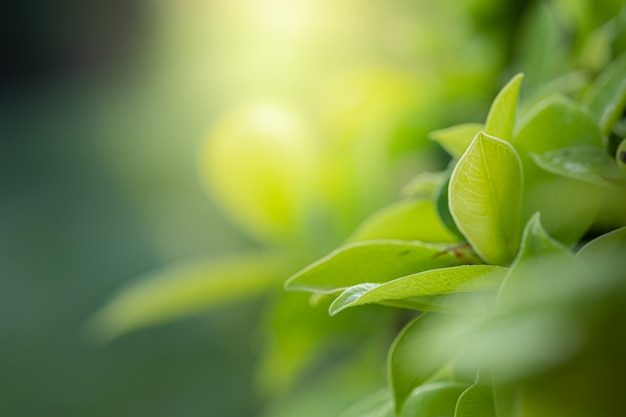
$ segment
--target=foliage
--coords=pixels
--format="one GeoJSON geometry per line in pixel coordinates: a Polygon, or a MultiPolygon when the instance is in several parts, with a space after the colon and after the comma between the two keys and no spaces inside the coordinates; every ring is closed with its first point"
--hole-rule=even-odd
{"type": "MultiPolygon", "coordinates": [[[[442,172],[418,176],[406,187],[408,198],[375,212],[336,250],[312,263],[320,249],[308,233],[328,220],[304,190],[315,190],[313,161],[322,157],[308,147],[295,146],[282,135],[302,136],[298,127],[290,124],[277,135],[258,136],[255,146],[239,153],[241,130],[232,120],[222,127],[235,142],[213,141],[208,180],[229,206],[237,207],[233,215],[253,233],[283,250],[278,258],[237,259],[228,274],[210,265],[203,272],[209,281],[241,271],[247,274],[242,295],[269,287],[281,266],[296,271],[285,283],[286,290],[313,292],[313,296],[275,293],[266,319],[274,333],[260,366],[260,383],[269,393],[280,394],[305,380],[316,369],[334,370],[326,352],[341,352],[343,366],[354,371],[337,374],[334,381],[353,397],[373,393],[346,410],[342,417],[407,416],[501,417],[518,416],[613,416],[626,414],[620,395],[620,380],[626,369],[621,355],[626,347],[626,337],[616,326],[624,319],[626,231],[626,66],[624,10],[606,23],[581,2],[569,7],[560,2],[549,2],[550,8],[539,2],[528,21],[517,68],[529,73],[514,75],[495,97],[484,123],[467,123],[432,132],[431,138],[451,154],[450,167],[442,172]],[[383,388],[374,361],[384,354],[390,337],[396,337],[388,351],[387,368],[388,388],[383,388]],[[565,17],[576,35],[571,46],[561,42],[566,32],[555,22],[565,17]],[[228,176],[233,162],[247,166],[243,177],[228,176]],[[350,391],[361,372],[362,392],[350,391]],[[320,318],[321,306],[337,317],[320,318]],[[593,45],[602,45],[606,53],[594,54],[593,45]],[[537,32],[545,34],[547,41],[533,38],[537,32]]],[[[174,276],[145,282],[123,293],[95,317],[114,335],[197,308],[203,302],[209,307],[222,297],[231,297],[231,288],[174,276]],[[215,292],[173,312],[143,313],[142,308],[123,310],[119,305],[141,305],[144,297],[167,307],[168,301],[158,299],[165,290],[183,294],[194,283],[215,292]],[[128,323],[116,324],[110,317],[124,316],[128,323]]],[[[331,415],[336,411],[319,409],[311,415],[331,415]]],[[[384,171],[380,164],[372,163],[375,175],[384,171]]],[[[372,155],[371,143],[359,151],[372,155]]],[[[273,114],[270,119],[279,122],[284,114],[273,114]]],[[[323,393],[338,399],[342,392],[323,393]]]]}

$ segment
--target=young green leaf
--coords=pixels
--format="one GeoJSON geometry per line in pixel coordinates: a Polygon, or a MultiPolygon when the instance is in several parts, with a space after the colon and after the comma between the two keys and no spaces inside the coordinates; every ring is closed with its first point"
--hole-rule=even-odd
{"type": "Polygon", "coordinates": [[[529,112],[513,140],[513,144],[518,151],[523,164],[524,174],[523,218],[527,220],[534,212],[541,212],[545,227],[553,237],[567,244],[575,244],[590,226],[595,218],[601,205],[603,190],[596,186],[549,173],[538,167],[531,158],[530,153],[542,155],[549,151],[582,145],[603,147],[602,136],[596,121],[586,110],[570,100],[559,96],[553,96],[541,102],[529,112]]]}
{"type": "Polygon", "coordinates": [[[616,255],[621,251],[626,250],[626,227],[623,227],[604,234],[589,242],[579,250],[576,256],[578,258],[588,262],[596,262],[599,258],[603,258],[612,253],[616,255]]]}
{"type": "Polygon", "coordinates": [[[466,123],[434,131],[429,134],[430,139],[434,140],[440,144],[453,158],[460,158],[471,143],[473,139],[479,131],[484,130],[484,125],[479,123],[466,123]]]}
{"type": "Polygon", "coordinates": [[[523,77],[523,74],[517,74],[503,87],[494,100],[492,104],[486,120],[484,131],[489,135],[497,137],[507,141],[511,140],[514,127],[520,88],[523,77]]]}
{"type": "Polygon", "coordinates": [[[109,341],[123,334],[137,329],[180,318],[220,305],[257,294],[277,284],[282,276],[287,272],[290,263],[282,256],[264,253],[252,253],[239,255],[217,261],[198,262],[171,267],[149,274],[132,283],[115,296],[88,321],[88,330],[96,339],[109,341]]]}
{"type": "Polygon", "coordinates": [[[549,151],[580,145],[589,145],[603,148],[602,135],[597,124],[590,113],[576,103],[562,96],[555,95],[547,98],[533,107],[521,122],[512,142],[519,153],[524,165],[525,178],[530,179],[543,174],[529,159],[529,153],[543,154],[549,151]]]}
{"type": "MultiPolygon", "coordinates": [[[[407,400],[402,411],[397,417],[432,417],[453,416],[456,403],[460,395],[467,389],[467,385],[459,382],[430,382],[415,389],[407,400]]],[[[384,416],[387,417],[395,417],[393,411],[384,416]]]]}
{"type": "Polygon", "coordinates": [[[443,225],[438,216],[432,199],[412,199],[398,202],[386,207],[370,216],[355,232],[347,241],[351,242],[384,239],[415,240],[426,242],[454,242],[458,239],[443,225]]]}
{"type": "Polygon", "coordinates": [[[333,293],[361,283],[380,283],[421,271],[466,263],[464,259],[456,257],[465,255],[448,251],[449,246],[441,244],[430,244],[414,241],[381,240],[352,243],[335,251],[289,278],[285,284],[286,290],[298,290],[322,293],[333,293]]]}
{"type": "Polygon", "coordinates": [[[619,169],[624,176],[626,176],[626,139],[624,139],[620,144],[616,152],[616,159],[617,165],[619,169]]]}
{"type": "MultiPolygon", "coordinates": [[[[388,359],[388,375],[394,401],[396,414],[400,414],[415,388],[419,387],[435,376],[438,371],[454,356],[459,333],[458,329],[451,329],[442,325],[444,322],[439,315],[431,313],[424,313],[408,324],[396,338],[390,349],[388,359]]],[[[450,413],[445,415],[453,415],[455,401],[453,401],[450,413]]]]}
{"type": "Polygon", "coordinates": [[[458,227],[479,256],[489,264],[507,265],[514,257],[519,243],[523,181],[521,163],[516,151],[509,143],[480,132],[476,137],[453,171],[449,188],[449,201],[450,211],[458,227]]]}
{"type": "Polygon", "coordinates": [[[490,381],[486,381],[482,375],[483,371],[478,370],[475,383],[465,390],[458,399],[455,410],[454,417],[496,417],[495,405],[490,381]]]}
{"type": "Polygon", "coordinates": [[[488,369],[498,381],[508,381],[528,376],[568,359],[580,348],[581,338],[578,317],[569,313],[576,310],[578,300],[595,291],[594,286],[598,283],[589,279],[588,271],[582,263],[576,260],[568,249],[550,237],[541,226],[538,213],[530,219],[525,228],[520,251],[501,286],[495,311],[487,320],[462,340],[463,352],[456,365],[461,369],[473,368],[477,362],[483,364],[483,369],[488,369]]]}
{"type": "Polygon", "coordinates": [[[541,217],[539,213],[535,213],[529,220],[526,225],[523,233],[520,251],[500,288],[499,297],[499,305],[507,304],[507,299],[516,299],[519,295],[516,289],[519,285],[524,285],[523,282],[528,279],[525,273],[525,265],[530,263],[534,258],[543,257],[546,259],[546,264],[548,264],[547,260],[553,257],[562,257],[568,260],[574,260],[571,252],[559,242],[555,240],[546,232],[541,223],[541,217]],[[522,284],[517,283],[522,280],[522,284]]]}
{"type": "Polygon", "coordinates": [[[401,300],[413,297],[431,296],[459,292],[466,292],[477,291],[495,288],[505,275],[506,268],[489,265],[466,265],[446,268],[435,269],[403,277],[381,284],[362,284],[349,288],[333,301],[330,307],[330,314],[334,315],[347,308],[372,303],[379,303],[392,300],[401,300]]]}
{"type": "Polygon", "coordinates": [[[535,163],[543,169],[551,173],[571,178],[606,187],[615,188],[622,188],[626,187],[626,182],[622,177],[616,165],[613,160],[606,152],[604,148],[587,145],[581,145],[550,151],[540,155],[532,153],[530,155],[535,163]]]}
{"type": "Polygon", "coordinates": [[[608,134],[615,124],[626,107],[626,52],[616,59],[596,78],[583,98],[583,103],[587,105],[598,121],[603,134],[608,134]]]}

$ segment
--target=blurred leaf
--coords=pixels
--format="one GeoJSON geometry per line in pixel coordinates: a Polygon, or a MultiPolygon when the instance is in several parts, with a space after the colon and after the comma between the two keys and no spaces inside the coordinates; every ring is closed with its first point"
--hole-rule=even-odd
{"type": "Polygon", "coordinates": [[[285,284],[286,290],[299,290],[323,293],[333,293],[364,282],[373,283],[385,282],[399,277],[426,270],[464,263],[453,253],[448,252],[449,245],[393,240],[380,240],[353,243],[343,247],[316,262],[289,278],[285,284]]]}
{"type": "Polygon", "coordinates": [[[425,242],[456,242],[456,237],[448,231],[446,227],[441,223],[431,199],[412,199],[395,203],[375,213],[367,219],[361,225],[347,241],[351,242],[369,240],[389,239],[408,240],[417,240],[425,242]]]}
{"type": "Polygon", "coordinates": [[[523,77],[523,74],[517,74],[503,87],[494,100],[492,104],[485,123],[484,132],[489,135],[494,136],[507,141],[511,141],[514,127],[520,88],[523,77]]]}
{"type": "Polygon", "coordinates": [[[449,231],[456,236],[459,241],[466,241],[466,239],[459,229],[450,211],[449,196],[449,186],[452,173],[452,169],[450,169],[446,178],[440,187],[435,197],[437,212],[439,218],[449,231]]]}
{"type": "Polygon", "coordinates": [[[579,145],[603,147],[601,132],[593,118],[588,112],[570,100],[563,97],[553,96],[542,101],[529,112],[521,123],[513,142],[522,160],[524,172],[523,218],[529,218],[535,211],[540,211],[546,228],[553,237],[567,244],[574,244],[582,236],[592,223],[600,208],[603,190],[594,185],[584,183],[545,172],[532,161],[530,153],[541,154],[551,151],[579,145]]]}
{"type": "Polygon", "coordinates": [[[617,255],[620,250],[626,249],[626,227],[622,227],[602,235],[589,242],[579,250],[575,257],[591,263],[597,262],[598,258],[602,259],[608,255],[617,255]]]}
{"type": "MultiPolygon", "coordinates": [[[[457,341],[459,332],[442,326],[442,321],[438,315],[433,313],[423,313],[407,325],[396,338],[389,352],[388,363],[388,373],[393,396],[396,414],[400,414],[404,408],[409,409],[410,397],[415,388],[419,387],[433,377],[454,355],[455,344],[450,342],[457,341]]],[[[452,401],[450,413],[445,415],[454,415],[454,403],[452,401]]],[[[457,397],[467,385],[462,385],[457,397]]],[[[413,405],[409,410],[414,410],[413,405]]]]}
{"type": "Polygon", "coordinates": [[[237,109],[221,118],[212,129],[201,150],[200,157],[200,173],[207,186],[227,215],[255,237],[274,244],[297,241],[306,217],[315,180],[316,156],[313,138],[308,125],[291,110],[271,103],[255,103],[237,109]]]}
{"type": "Polygon", "coordinates": [[[586,296],[598,291],[597,285],[601,282],[589,280],[589,272],[581,262],[577,261],[568,249],[548,235],[540,224],[539,215],[535,214],[529,221],[524,231],[520,252],[502,284],[495,313],[462,340],[463,354],[459,366],[471,369],[478,363],[482,363],[485,369],[493,372],[494,379],[500,383],[535,374],[571,358],[580,347],[582,338],[580,317],[572,313],[581,307],[586,296]]]}
{"type": "Polygon", "coordinates": [[[419,197],[430,198],[434,195],[441,185],[441,184],[446,176],[446,172],[424,172],[417,175],[408,182],[402,189],[402,195],[408,197],[417,198],[419,197]]]}
{"type": "MultiPolygon", "coordinates": [[[[308,301],[309,293],[291,293],[280,291],[271,301],[269,309],[262,318],[258,336],[264,337],[257,374],[257,387],[262,394],[269,395],[285,394],[292,392],[316,377],[325,378],[323,374],[330,372],[338,357],[342,356],[346,357],[345,367],[351,367],[361,375],[367,375],[367,379],[361,378],[365,389],[350,402],[344,405],[343,410],[352,402],[379,386],[372,386],[372,379],[378,380],[380,370],[373,367],[360,369],[363,362],[371,362],[382,356],[386,350],[389,324],[388,315],[377,312],[362,310],[355,314],[348,314],[332,318],[327,314],[331,298],[326,297],[313,306],[308,301]]],[[[353,381],[352,388],[358,388],[353,381]]]]}
{"type": "Polygon", "coordinates": [[[521,245],[519,253],[500,288],[499,301],[502,305],[506,305],[517,299],[520,294],[516,288],[524,283],[528,278],[524,273],[525,262],[533,259],[542,257],[546,258],[547,265],[549,258],[555,256],[564,257],[569,260],[573,260],[573,256],[569,250],[560,243],[549,236],[542,226],[540,213],[535,213],[529,220],[526,225],[523,233],[521,245]],[[520,285],[518,281],[522,282],[520,285]]]}
{"type": "Polygon", "coordinates": [[[370,303],[379,303],[390,300],[401,300],[413,297],[431,296],[456,292],[465,292],[478,291],[495,288],[507,272],[505,268],[488,265],[465,265],[439,269],[435,269],[403,277],[381,284],[361,284],[347,289],[330,305],[331,316],[347,308],[370,303]]]}
{"type": "Polygon", "coordinates": [[[473,139],[479,131],[484,130],[484,125],[479,123],[466,123],[435,131],[429,133],[429,137],[437,142],[454,158],[460,158],[464,153],[471,143],[473,139]]]}
{"type": "Polygon", "coordinates": [[[497,417],[492,390],[492,383],[482,376],[483,372],[479,370],[474,384],[465,390],[458,399],[455,410],[454,417],[497,417]]]}
{"type": "Polygon", "coordinates": [[[450,211],[457,225],[479,256],[488,263],[506,265],[513,259],[518,248],[521,217],[521,203],[523,183],[521,162],[514,148],[507,142],[487,135],[481,132],[476,137],[455,168],[450,181],[449,197],[450,211]]]}
{"type": "Polygon", "coordinates": [[[626,139],[624,139],[620,144],[616,152],[616,160],[618,168],[619,168],[623,175],[626,175],[626,139]]]}
{"type": "Polygon", "coordinates": [[[587,145],[581,145],[555,150],[539,155],[532,153],[530,155],[536,164],[543,169],[551,173],[580,180],[605,187],[618,188],[626,186],[626,181],[622,179],[614,160],[606,153],[605,149],[587,145]]]}
{"type": "MultiPolygon", "coordinates": [[[[457,382],[431,382],[420,386],[414,390],[406,402],[402,411],[397,417],[453,417],[457,400],[467,387],[467,385],[457,382]]],[[[384,417],[393,417],[396,415],[391,411],[384,417]]]]}
{"type": "Polygon", "coordinates": [[[385,389],[374,394],[362,400],[355,404],[338,417],[381,417],[386,416],[389,412],[393,413],[393,403],[391,399],[389,391],[385,389]]]}
{"type": "Polygon", "coordinates": [[[109,341],[125,333],[149,326],[195,314],[204,310],[258,294],[279,283],[282,277],[288,272],[290,263],[282,256],[265,253],[248,253],[214,261],[198,262],[173,266],[154,272],[131,283],[123,289],[88,320],[88,331],[98,340],[109,341]]]}
{"type": "Polygon", "coordinates": [[[518,68],[523,68],[526,76],[525,84],[529,91],[535,91],[542,86],[562,73],[568,66],[570,51],[568,41],[570,34],[565,28],[552,3],[544,2],[533,2],[527,7],[526,12],[520,23],[521,28],[518,32],[518,68]]]}
{"type": "Polygon", "coordinates": [[[568,73],[554,79],[543,85],[529,97],[522,100],[518,114],[523,115],[527,114],[529,110],[535,107],[540,102],[548,97],[558,95],[571,96],[573,95],[578,96],[580,91],[588,85],[588,78],[586,74],[580,71],[568,73]]]}
{"type": "Polygon", "coordinates": [[[598,121],[603,134],[608,135],[626,107],[626,52],[613,61],[594,81],[583,98],[583,103],[587,105],[598,121]]]}
{"type": "Polygon", "coordinates": [[[547,98],[537,104],[520,123],[512,143],[519,152],[524,164],[525,178],[532,178],[536,175],[541,173],[529,159],[528,153],[543,154],[549,151],[579,145],[589,145],[603,148],[602,135],[597,124],[589,112],[574,102],[564,97],[556,95],[547,98]]]}

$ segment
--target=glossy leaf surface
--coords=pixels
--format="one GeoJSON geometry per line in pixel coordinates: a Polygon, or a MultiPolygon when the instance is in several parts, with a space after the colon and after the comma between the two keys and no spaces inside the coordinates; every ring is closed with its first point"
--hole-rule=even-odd
{"type": "Polygon", "coordinates": [[[606,153],[605,149],[587,145],[581,145],[573,147],[549,151],[541,155],[535,154],[531,154],[533,161],[541,168],[551,173],[580,180],[605,187],[626,187],[626,184],[612,158],[606,153]]]}
{"type": "Polygon", "coordinates": [[[376,303],[392,300],[401,300],[413,297],[431,296],[459,292],[466,292],[477,291],[495,288],[505,275],[506,269],[501,267],[486,265],[466,265],[447,268],[435,269],[399,278],[383,284],[362,284],[346,289],[331,305],[329,312],[333,315],[347,308],[365,304],[376,303]]]}
{"type": "Polygon", "coordinates": [[[294,275],[285,284],[285,289],[290,290],[301,290],[322,293],[332,293],[362,283],[380,283],[421,271],[465,263],[447,250],[449,246],[407,241],[391,240],[379,240],[353,243],[337,250],[294,275]]]}

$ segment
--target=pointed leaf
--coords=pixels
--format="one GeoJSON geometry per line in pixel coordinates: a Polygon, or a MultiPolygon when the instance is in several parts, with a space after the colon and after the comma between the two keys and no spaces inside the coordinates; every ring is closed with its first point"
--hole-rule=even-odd
{"type": "Polygon", "coordinates": [[[601,130],[605,134],[609,133],[619,118],[626,107],[626,52],[616,59],[596,78],[583,98],[583,103],[587,105],[599,122],[601,130]]]}
{"type": "Polygon", "coordinates": [[[532,153],[530,155],[536,164],[543,169],[551,173],[571,178],[606,187],[615,188],[626,187],[626,180],[623,179],[614,161],[606,152],[604,148],[587,145],[581,145],[550,151],[540,155],[532,153]]]}
{"type": "Polygon", "coordinates": [[[521,163],[516,151],[509,143],[480,132],[476,137],[466,152],[456,165],[451,178],[449,190],[450,211],[457,225],[479,256],[488,263],[506,265],[513,259],[518,248],[521,217],[521,203],[523,183],[521,163]]]}
{"type": "Polygon", "coordinates": [[[523,74],[517,74],[501,90],[494,100],[489,111],[485,125],[484,131],[489,135],[497,137],[507,141],[511,140],[514,127],[520,88],[523,77],[523,74]]]}
{"type": "Polygon", "coordinates": [[[454,417],[496,417],[496,414],[491,382],[486,380],[482,374],[482,370],[478,370],[475,382],[461,394],[456,404],[454,417]]]}
{"type": "Polygon", "coordinates": [[[365,304],[376,303],[392,300],[401,300],[413,297],[431,296],[459,292],[466,292],[477,291],[495,288],[504,276],[506,272],[506,268],[489,265],[465,265],[439,269],[435,269],[399,278],[383,284],[363,284],[352,287],[344,291],[331,305],[329,312],[333,315],[347,308],[365,304]]]}
{"type": "Polygon", "coordinates": [[[575,256],[589,263],[593,264],[599,260],[605,260],[606,257],[613,255],[617,255],[621,253],[626,253],[626,227],[622,227],[600,236],[584,245],[575,256]]]}
{"type": "MultiPolygon", "coordinates": [[[[397,337],[389,351],[388,364],[388,373],[395,406],[396,414],[400,414],[415,388],[419,387],[433,377],[454,356],[456,344],[454,342],[458,336],[458,332],[441,326],[442,322],[438,314],[426,313],[419,316],[407,325],[397,337]]],[[[449,415],[453,415],[454,409],[454,402],[452,409],[449,415]]]]}
{"type": "Polygon", "coordinates": [[[289,264],[284,257],[265,253],[240,254],[229,259],[193,263],[173,266],[157,271],[139,279],[123,289],[91,318],[88,323],[88,330],[98,339],[108,341],[128,332],[141,328],[199,313],[204,310],[230,302],[237,299],[255,295],[278,283],[289,264]]]}
{"type": "Polygon", "coordinates": [[[457,158],[461,157],[471,143],[478,132],[484,129],[484,125],[479,123],[466,123],[434,131],[429,134],[430,139],[434,140],[440,144],[452,157],[457,158]]]}
{"type": "Polygon", "coordinates": [[[382,240],[352,243],[335,251],[289,278],[285,284],[286,290],[299,290],[323,293],[333,293],[361,283],[380,283],[421,271],[466,263],[461,254],[455,254],[447,251],[448,245],[429,244],[415,241],[382,240]]]}
{"type": "Polygon", "coordinates": [[[431,199],[412,199],[398,202],[386,207],[370,216],[347,241],[351,242],[382,239],[417,240],[425,242],[454,242],[458,240],[441,222],[431,199]]]}

